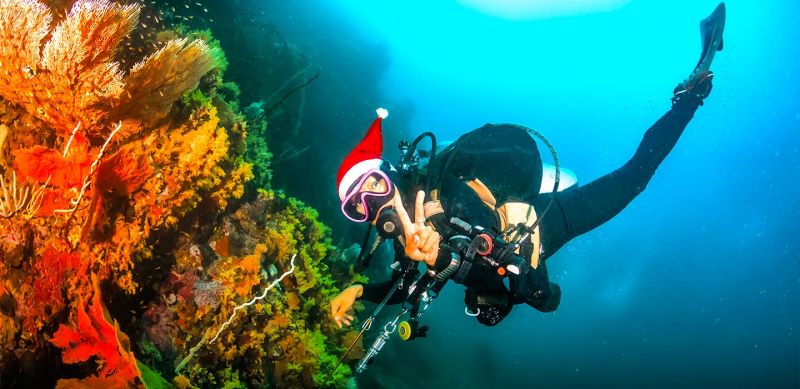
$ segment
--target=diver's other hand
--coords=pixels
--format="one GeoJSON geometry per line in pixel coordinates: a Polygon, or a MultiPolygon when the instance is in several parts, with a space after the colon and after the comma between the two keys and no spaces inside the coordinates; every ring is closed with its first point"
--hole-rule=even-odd
{"type": "Polygon", "coordinates": [[[422,191],[418,191],[415,203],[415,215],[413,223],[406,211],[399,196],[395,197],[394,201],[394,205],[403,226],[403,230],[405,237],[405,253],[412,260],[425,262],[429,266],[433,267],[436,261],[439,252],[440,236],[433,228],[425,225],[424,204],[424,199],[425,193],[422,191]]]}
{"type": "Polygon", "coordinates": [[[332,318],[341,329],[343,324],[344,324],[349,326],[353,319],[353,316],[349,313],[351,310],[355,302],[363,293],[363,285],[352,285],[341,292],[336,297],[331,300],[331,308],[332,318]]]}

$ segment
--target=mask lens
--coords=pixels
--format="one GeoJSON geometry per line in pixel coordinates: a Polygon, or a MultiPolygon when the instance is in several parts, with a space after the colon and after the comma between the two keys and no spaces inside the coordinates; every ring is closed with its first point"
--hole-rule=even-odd
{"type": "Polygon", "coordinates": [[[358,205],[362,203],[360,196],[354,195],[349,199],[342,203],[342,211],[348,219],[358,222],[365,221],[367,216],[358,211],[358,205]]]}
{"type": "Polygon", "coordinates": [[[356,222],[362,222],[368,220],[374,210],[369,208],[374,208],[383,204],[392,195],[392,184],[387,175],[380,170],[374,169],[362,175],[362,177],[348,194],[343,201],[341,209],[345,216],[349,219],[356,222]],[[359,205],[363,209],[363,213],[359,211],[359,205]]]}

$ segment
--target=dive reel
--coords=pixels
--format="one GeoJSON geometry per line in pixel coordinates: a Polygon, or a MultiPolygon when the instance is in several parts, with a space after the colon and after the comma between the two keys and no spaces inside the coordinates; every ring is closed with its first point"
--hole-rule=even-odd
{"type": "Polygon", "coordinates": [[[419,321],[414,319],[409,320],[400,322],[397,329],[398,336],[403,340],[412,340],[418,338],[422,338],[426,337],[429,326],[419,326],[419,321]]]}

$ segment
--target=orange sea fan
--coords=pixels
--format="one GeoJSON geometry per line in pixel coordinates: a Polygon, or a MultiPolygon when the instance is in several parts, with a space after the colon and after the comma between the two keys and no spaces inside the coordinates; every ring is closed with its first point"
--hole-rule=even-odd
{"type": "Polygon", "coordinates": [[[40,43],[49,33],[50,24],[52,20],[48,7],[34,0],[0,0],[0,76],[4,85],[2,89],[4,97],[10,100],[23,100],[22,89],[18,87],[26,82],[36,70],[40,62],[40,43]]]}
{"type": "MultiPolygon", "coordinates": [[[[56,130],[59,135],[66,137],[77,124],[81,122],[84,132],[94,136],[102,135],[111,117],[140,122],[148,126],[163,118],[169,111],[174,101],[184,93],[196,87],[201,77],[217,65],[220,54],[201,41],[172,40],[162,49],[135,66],[126,79],[113,57],[122,39],[133,31],[137,24],[141,6],[136,4],[122,6],[105,0],[78,0],[67,16],[50,32],[52,17],[49,8],[34,0],[0,0],[0,96],[24,109],[56,130]]],[[[142,126],[126,122],[126,134],[141,130],[142,126]]]]}
{"type": "Polygon", "coordinates": [[[90,109],[99,104],[104,99],[117,96],[122,88],[122,75],[118,68],[118,64],[112,61],[118,45],[137,23],[140,7],[135,5],[119,6],[104,0],[77,1],[64,20],[53,31],[50,39],[44,47],[42,54],[42,64],[43,76],[59,77],[50,81],[54,87],[66,87],[73,92],[71,99],[76,108],[90,109]]]}
{"type": "Polygon", "coordinates": [[[42,49],[41,42],[50,33],[49,26],[52,19],[49,9],[37,1],[0,0],[0,60],[4,69],[0,73],[0,95],[11,102],[21,105],[29,112],[58,130],[61,135],[69,134],[79,121],[87,130],[91,129],[107,115],[105,106],[109,98],[118,96],[122,88],[122,76],[112,58],[118,44],[137,23],[140,6],[119,6],[104,0],[82,0],[77,2],[67,16],[52,32],[50,39],[42,49]],[[19,23],[13,21],[21,17],[23,21],[19,23]]]}
{"type": "Polygon", "coordinates": [[[201,39],[190,42],[186,39],[176,39],[169,42],[161,49],[133,67],[125,81],[125,87],[119,98],[119,109],[115,115],[118,120],[134,119],[141,121],[144,126],[152,126],[168,114],[174,102],[185,92],[196,88],[201,77],[217,66],[219,53],[211,49],[201,39]]]}

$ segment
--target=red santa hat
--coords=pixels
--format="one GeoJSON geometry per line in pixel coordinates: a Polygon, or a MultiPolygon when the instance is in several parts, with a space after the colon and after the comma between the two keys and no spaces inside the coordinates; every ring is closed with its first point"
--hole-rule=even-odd
{"type": "Polygon", "coordinates": [[[382,163],[381,155],[382,151],[382,130],[381,123],[388,115],[388,110],[379,107],[376,111],[378,116],[372,124],[364,138],[346,157],[340,167],[337,176],[337,184],[340,201],[344,201],[346,195],[349,188],[365,173],[373,169],[378,169],[382,163]]]}

